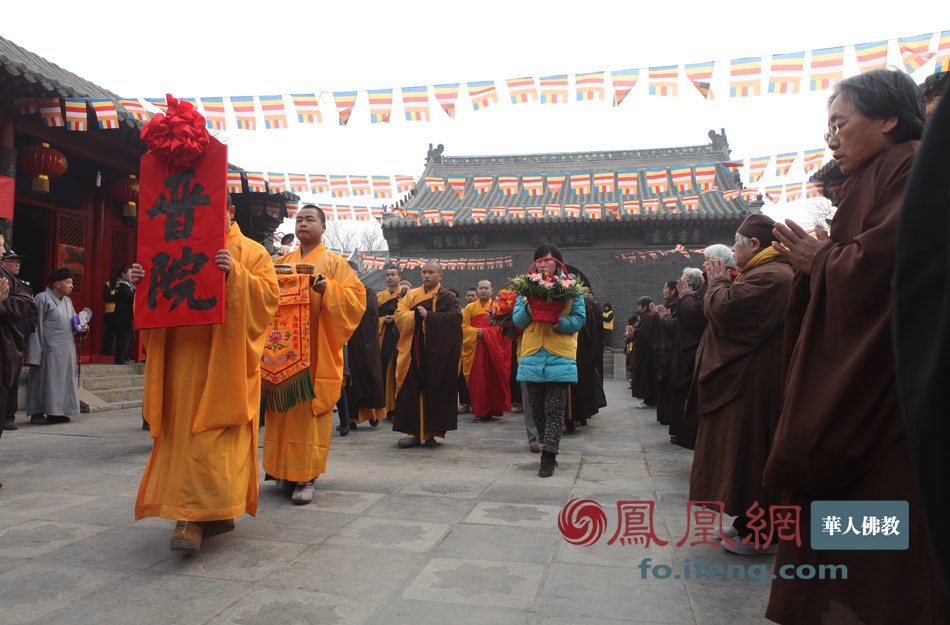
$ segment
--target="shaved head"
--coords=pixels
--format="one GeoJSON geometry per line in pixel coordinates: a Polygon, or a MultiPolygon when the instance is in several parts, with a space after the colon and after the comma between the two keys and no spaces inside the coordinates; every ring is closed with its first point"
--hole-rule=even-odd
{"type": "Polygon", "coordinates": [[[435,260],[429,260],[422,266],[424,267],[433,266],[440,274],[443,269],[440,262],[435,260]]]}

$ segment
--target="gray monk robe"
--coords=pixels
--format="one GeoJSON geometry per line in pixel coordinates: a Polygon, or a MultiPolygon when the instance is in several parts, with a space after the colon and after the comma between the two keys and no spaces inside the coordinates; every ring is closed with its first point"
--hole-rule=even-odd
{"type": "Polygon", "coordinates": [[[78,376],[72,319],[76,312],[69,297],[58,298],[51,289],[47,289],[35,297],[38,318],[35,332],[30,336],[27,344],[25,364],[29,366],[27,408],[28,414],[67,415],[79,415],[80,409],[78,393],[78,376]]]}

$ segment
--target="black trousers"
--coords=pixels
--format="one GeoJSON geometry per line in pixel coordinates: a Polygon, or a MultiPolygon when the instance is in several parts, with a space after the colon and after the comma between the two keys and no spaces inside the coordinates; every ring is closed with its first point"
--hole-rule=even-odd
{"type": "Polygon", "coordinates": [[[135,328],[130,324],[120,323],[114,323],[115,339],[115,355],[114,364],[122,364],[128,360],[135,328]]]}
{"type": "Polygon", "coordinates": [[[7,394],[4,403],[0,405],[4,406],[4,414],[5,418],[12,421],[18,409],[18,388],[23,365],[22,358],[17,366],[16,372],[12,386],[7,390],[7,394]]]}

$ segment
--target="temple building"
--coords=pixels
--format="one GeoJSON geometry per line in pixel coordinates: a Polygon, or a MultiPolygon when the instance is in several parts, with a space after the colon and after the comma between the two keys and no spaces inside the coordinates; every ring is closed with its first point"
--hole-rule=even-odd
{"type": "MultiPolygon", "coordinates": [[[[645,294],[660,302],[664,281],[678,279],[684,266],[702,266],[703,254],[692,252],[713,243],[732,245],[737,227],[749,213],[760,211],[762,203],[754,191],[743,191],[724,132],[709,131],[709,143],[684,147],[615,151],[486,156],[443,156],[443,147],[430,148],[424,172],[407,202],[384,215],[382,226],[393,259],[412,268],[414,258],[428,258],[447,261],[443,285],[463,292],[484,277],[490,279],[497,291],[511,277],[527,270],[537,245],[554,242],[562,249],[567,268],[588,283],[600,304],[610,302],[622,321],[635,311],[637,298],[645,294]],[[484,269],[451,270],[452,266],[473,265],[484,269]],[[496,259],[510,257],[510,266],[499,267],[496,259]]],[[[405,275],[416,287],[420,280],[418,271],[406,271],[405,275]]]]}

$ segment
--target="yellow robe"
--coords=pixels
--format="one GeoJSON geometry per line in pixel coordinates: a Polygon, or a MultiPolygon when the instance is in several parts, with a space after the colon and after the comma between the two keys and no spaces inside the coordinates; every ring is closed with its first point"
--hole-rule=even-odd
{"type": "Polygon", "coordinates": [[[267,410],[265,421],[263,467],[265,472],[273,478],[305,483],[325,472],[333,424],[332,410],[341,395],[343,375],[343,348],[360,322],[366,307],[365,288],[355,273],[343,258],[326,250],[322,242],[303,259],[299,249],[280,258],[278,264],[306,263],[315,265],[315,276],[322,273],[327,279],[326,291],[321,295],[312,290],[310,306],[311,326],[311,372],[315,397],[312,401],[299,404],[287,412],[279,413],[267,410]]]}
{"type": "Polygon", "coordinates": [[[142,330],[141,336],[147,351],[143,414],[150,427],[153,446],[136,501],[135,518],[155,516],[184,521],[230,520],[246,512],[255,515],[258,501],[258,477],[257,460],[260,395],[260,363],[265,341],[265,333],[278,306],[279,293],[272,261],[263,246],[243,236],[237,224],[232,224],[227,234],[227,247],[233,258],[233,266],[226,281],[224,324],[142,330]]]}
{"type": "MultiPolygon", "coordinates": [[[[477,332],[479,328],[472,326],[471,323],[472,318],[479,315],[489,314],[487,306],[491,304],[493,300],[489,300],[486,306],[482,306],[479,300],[466,305],[462,311],[462,346],[461,371],[467,381],[470,376],[475,355],[478,344],[477,332]]],[[[469,391],[471,394],[471,387],[469,391]]]]}
{"type": "MultiPolygon", "coordinates": [[[[388,414],[395,410],[396,383],[395,372],[396,358],[397,352],[394,352],[392,357],[389,363],[382,363],[384,380],[385,394],[385,413],[388,414]]],[[[394,298],[401,299],[402,295],[402,288],[398,287],[394,293],[390,293],[387,289],[377,293],[378,306],[381,306],[394,298]]],[[[386,324],[381,316],[378,321],[378,327],[380,347],[382,348],[383,336],[386,324]]]]}

